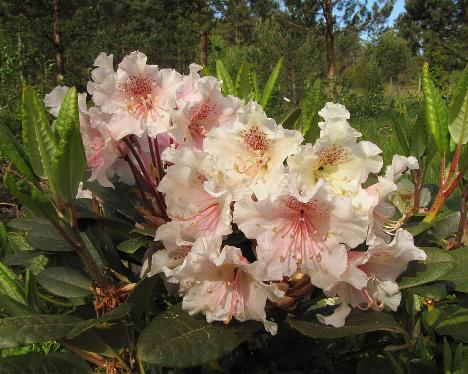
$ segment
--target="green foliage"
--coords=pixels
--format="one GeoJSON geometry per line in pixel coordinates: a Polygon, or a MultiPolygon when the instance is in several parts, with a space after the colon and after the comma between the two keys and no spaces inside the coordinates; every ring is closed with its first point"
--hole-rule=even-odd
{"type": "Polygon", "coordinates": [[[63,352],[56,352],[45,355],[35,353],[26,355],[4,358],[0,358],[0,374],[7,374],[15,373],[20,374],[28,374],[32,373],[39,374],[62,374],[65,372],[72,374],[86,374],[90,372],[91,368],[85,361],[78,358],[71,353],[63,352]]]}
{"type": "Polygon", "coordinates": [[[468,140],[468,132],[467,128],[468,124],[468,65],[467,65],[460,81],[456,88],[449,106],[448,117],[449,131],[455,143],[460,143],[465,144],[468,140]]]}
{"type": "Polygon", "coordinates": [[[46,290],[52,294],[63,297],[70,298],[77,298],[90,296],[92,292],[92,282],[84,275],[76,270],[65,267],[48,267],[39,274],[37,278],[38,283],[46,290]]]}
{"type": "Polygon", "coordinates": [[[283,67],[284,59],[285,58],[281,57],[275,66],[268,79],[263,90],[260,103],[262,107],[266,109],[276,87],[283,67]]]}

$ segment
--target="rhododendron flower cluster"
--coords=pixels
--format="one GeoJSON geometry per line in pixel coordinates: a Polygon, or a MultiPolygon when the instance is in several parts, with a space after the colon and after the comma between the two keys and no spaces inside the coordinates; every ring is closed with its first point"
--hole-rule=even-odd
{"type": "MultiPolygon", "coordinates": [[[[381,150],[371,142],[360,140],[361,134],[349,125],[350,114],[343,105],[328,102],[321,111],[320,135],[314,144],[305,144],[301,132],[284,128],[267,116],[261,105],[221,94],[221,82],[210,76],[199,76],[200,66],[192,64],[188,75],[148,64],[145,54],[133,52],[114,69],[113,56],[101,53],[96,60],[87,89],[93,104],[88,107],[85,92],[80,97],[80,123],[91,179],[109,188],[118,181],[137,186],[148,207],[149,222],[156,226],[155,240],[163,245],[144,262],[142,273],[150,276],[161,274],[169,284],[179,285],[176,292],[183,297],[182,307],[191,314],[204,313],[208,321],[253,320],[262,321],[266,330],[274,334],[277,326],[265,316],[267,301],[271,308],[287,294],[282,284],[297,273],[307,274],[313,286],[321,288],[328,297],[339,297],[339,304],[331,315],[318,315],[320,322],[341,327],[352,308],[382,310],[386,308],[396,311],[401,297],[396,279],[412,260],[425,260],[426,254],[414,245],[412,235],[401,227],[405,216],[395,220],[397,213],[390,199],[397,189],[397,182],[406,170],[418,168],[417,160],[396,155],[383,176],[377,176],[383,165],[381,150]]],[[[56,116],[67,87],[58,87],[44,100],[56,116]]]]}

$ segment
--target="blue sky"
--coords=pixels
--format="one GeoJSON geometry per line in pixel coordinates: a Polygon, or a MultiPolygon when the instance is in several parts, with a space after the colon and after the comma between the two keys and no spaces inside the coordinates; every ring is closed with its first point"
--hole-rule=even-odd
{"type": "Polygon", "coordinates": [[[404,12],[404,7],[405,1],[403,0],[396,0],[393,11],[392,12],[389,18],[389,25],[393,25],[394,23],[394,22],[399,15],[404,12]]]}

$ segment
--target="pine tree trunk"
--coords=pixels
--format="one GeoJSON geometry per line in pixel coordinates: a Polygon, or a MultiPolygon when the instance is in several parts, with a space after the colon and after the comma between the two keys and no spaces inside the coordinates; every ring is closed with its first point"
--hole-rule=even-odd
{"type": "Polygon", "coordinates": [[[207,31],[203,30],[202,29],[199,33],[200,37],[200,65],[205,66],[207,65],[208,53],[208,38],[207,31]]]}
{"type": "Polygon", "coordinates": [[[63,51],[62,44],[61,35],[59,27],[59,14],[60,0],[52,0],[52,10],[53,32],[53,41],[55,53],[56,69],[56,81],[59,82],[63,81],[64,67],[63,51]]]}
{"type": "Polygon", "coordinates": [[[323,8],[326,26],[325,35],[326,46],[327,58],[327,79],[333,78],[335,74],[335,61],[334,38],[334,28],[333,9],[333,5],[332,0],[325,0],[323,3],[323,8]]]}

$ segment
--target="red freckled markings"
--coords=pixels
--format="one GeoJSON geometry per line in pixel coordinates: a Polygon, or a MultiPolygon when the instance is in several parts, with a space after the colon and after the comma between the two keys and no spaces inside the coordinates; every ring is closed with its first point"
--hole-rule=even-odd
{"type": "Polygon", "coordinates": [[[315,214],[322,216],[326,215],[326,209],[323,207],[321,205],[318,201],[314,200],[310,201],[306,203],[298,201],[295,197],[291,196],[284,198],[284,202],[286,206],[290,208],[295,210],[299,210],[302,216],[305,212],[303,211],[314,210],[315,214]]]}
{"type": "Polygon", "coordinates": [[[334,144],[326,148],[321,149],[318,154],[320,162],[320,165],[336,166],[345,161],[349,156],[347,150],[340,146],[334,144]]]}
{"type": "Polygon", "coordinates": [[[132,76],[127,79],[126,83],[121,86],[121,89],[131,98],[138,100],[142,98],[147,99],[152,93],[154,84],[153,80],[146,76],[132,76]]]}
{"type": "Polygon", "coordinates": [[[270,140],[268,140],[265,133],[258,128],[258,126],[254,126],[247,131],[242,131],[241,136],[245,145],[252,151],[258,151],[267,152],[270,147],[270,140]]]}

